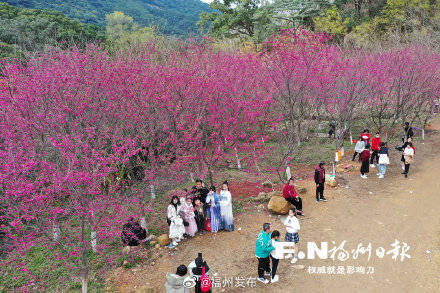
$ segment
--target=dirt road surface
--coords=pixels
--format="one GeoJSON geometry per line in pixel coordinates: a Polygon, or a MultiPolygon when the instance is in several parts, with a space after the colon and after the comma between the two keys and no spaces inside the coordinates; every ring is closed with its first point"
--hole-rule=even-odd
{"type": "Polygon", "coordinates": [[[315,203],[312,182],[307,183],[309,191],[303,198],[306,216],[300,218],[301,227],[300,236],[300,250],[306,252],[307,242],[328,242],[331,249],[334,245],[338,246],[345,240],[344,248],[350,253],[350,259],[343,261],[329,259],[299,260],[298,265],[304,265],[303,269],[294,268],[288,260],[281,260],[278,272],[280,279],[278,283],[264,285],[258,282],[254,288],[253,280],[247,285],[249,278],[255,278],[257,273],[257,261],[254,253],[256,237],[264,222],[269,222],[284,235],[285,230],[278,217],[259,210],[248,211],[236,219],[236,231],[228,233],[209,234],[185,241],[171,256],[165,247],[162,256],[153,265],[147,263],[131,269],[117,269],[112,276],[115,290],[119,292],[164,292],[165,272],[174,272],[177,266],[181,264],[187,265],[201,252],[215,274],[221,279],[219,288],[214,288],[214,292],[440,292],[440,133],[440,120],[435,120],[432,126],[432,133],[423,144],[420,140],[416,145],[416,162],[411,168],[409,178],[405,179],[401,173],[400,154],[390,146],[392,161],[385,179],[378,179],[376,175],[377,169],[372,169],[368,179],[360,179],[358,172],[343,175],[342,185],[335,189],[326,188],[327,203],[315,203]],[[406,253],[411,256],[401,261],[401,254],[394,260],[392,254],[386,254],[381,258],[376,255],[376,248],[383,247],[387,253],[392,249],[391,244],[396,240],[411,246],[406,253]],[[365,248],[371,243],[372,248],[370,261],[366,254],[354,259],[352,252],[361,242],[365,248]],[[343,266],[346,274],[334,274],[330,271],[334,265],[337,272],[339,266],[343,266]],[[325,273],[314,273],[313,269],[325,266],[325,273]],[[224,280],[234,278],[232,286],[224,280]],[[354,267],[355,273],[347,272],[354,267]],[[240,287],[243,279],[245,288],[240,287]],[[363,266],[366,274],[361,273],[363,266]]]}

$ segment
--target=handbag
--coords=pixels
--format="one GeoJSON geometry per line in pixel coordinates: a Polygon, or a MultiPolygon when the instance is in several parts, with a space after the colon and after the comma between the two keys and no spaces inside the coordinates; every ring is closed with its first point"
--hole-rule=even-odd
{"type": "Polygon", "coordinates": [[[206,220],[206,225],[205,229],[210,232],[212,232],[210,224],[210,221],[208,217],[206,220]]]}
{"type": "Polygon", "coordinates": [[[386,165],[390,164],[389,158],[387,154],[380,154],[379,157],[378,163],[381,165],[386,165]]]}

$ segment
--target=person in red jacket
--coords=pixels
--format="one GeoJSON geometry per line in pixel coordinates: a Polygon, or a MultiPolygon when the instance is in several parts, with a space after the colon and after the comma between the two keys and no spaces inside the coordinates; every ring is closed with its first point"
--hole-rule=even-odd
{"type": "Polygon", "coordinates": [[[304,214],[302,210],[302,200],[301,198],[295,189],[294,184],[294,179],[291,177],[288,182],[285,186],[283,190],[283,195],[284,199],[295,206],[297,210],[297,214],[303,216],[304,216],[304,214]]]}
{"type": "Polygon", "coordinates": [[[361,135],[361,136],[365,142],[367,144],[365,145],[370,144],[370,136],[369,131],[368,129],[364,129],[364,130],[361,135]]]}
{"type": "Polygon", "coordinates": [[[372,152],[371,159],[371,167],[375,168],[374,162],[375,157],[376,159],[376,163],[379,164],[379,157],[378,152],[379,154],[381,140],[379,131],[377,132],[375,137],[372,140],[372,144],[371,148],[372,152]]]}
{"type": "Polygon", "coordinates": [[[361,173],[361,178],[366,179],[367,177],[367,175],[365,174],[369,173],[369,168],[370,150],[370,146],[368,143],[365,149],[361,154],[361,159],[362,163],[360,171],[361,173]]]}

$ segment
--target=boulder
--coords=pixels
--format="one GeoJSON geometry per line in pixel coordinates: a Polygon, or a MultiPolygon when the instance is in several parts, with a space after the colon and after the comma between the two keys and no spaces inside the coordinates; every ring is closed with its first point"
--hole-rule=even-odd
{"type": "Polygon", "coordinates": [[[281,191],[273,191],[267,194],[269,195],[267,196],[268,198],[279,197],[283,198],[283,195],[281,191]]]}
{"type": "Polygon", "coordinates": [[[272,188],[273,186],[273,185],[270,181],[266,181],[262,183],[262,186],[266,188],[272,188]]]}
{"type": "Polygon", "coordinates": [[[168,235],[169,234],[164,234],[160,235],[157,239],[158,244],[162,246],[163,246],[170,245],[168,244],[172,241],[171,240],[168,235]]]}
{"type": "Polygon", "coordinates": [[[291,208],[291,204],[284,199],[283,197],[277,196],[272,196],[268,204],[268,210],[276,214],[287,214],[290,208],[291,208]]]}

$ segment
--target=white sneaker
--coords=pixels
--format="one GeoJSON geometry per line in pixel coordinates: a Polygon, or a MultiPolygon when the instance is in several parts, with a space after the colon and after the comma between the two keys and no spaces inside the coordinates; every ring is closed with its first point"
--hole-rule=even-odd
{"type": "Polygon", "coordinates": [[[293,264],[297,262],[298,260],[298,258],[297,257],[293,257],[292,261],[291,259],[291,264],[293,264]]]}
{"type": "Polygon", "coordinates": [[[378,178],[381,179],[385,178],[384,177],[384,175],[380,174],[378,178]]]}
{"type": "Polygon", "coordinates": [[[293,254],[290,254],[286,255],[285,259],[292,258],[293,256],[293,254]]]}
{"type": "Polygon", "coordinates": [[[274,283],[279,281],[279,279],[278,275],[275,275],[274,278],[271,278],[271,283],[274,283]]]}
{"type": "Polygon", "coordinates": [[[370,167],[374,168],[376,166],[373,164],[371,164],[370,167]]]}
{"type": "Polygon", "coordinates": [[[179,238],[175,239],[175,243],[176,241],[177,243],[181,241],[181,240],[182,239],[179,238]]]}
{"type": "Polygon", "coordinates": [[[267,279],[263,278],[257,278],[257,280],[265,284],[268,284],[269,282],[267,279]]]}
{"type": "Polygon", "coordinates": [[[382,174],[378,173],[375,175],[379,176],[382,174]]]}

